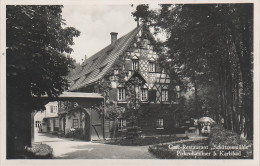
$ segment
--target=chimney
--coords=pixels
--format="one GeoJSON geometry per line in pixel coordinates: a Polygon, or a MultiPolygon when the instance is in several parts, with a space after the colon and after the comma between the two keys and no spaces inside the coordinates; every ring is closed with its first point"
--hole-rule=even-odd
{"type": "Polygon", "coordinates": [[[110,33],[111,37],[111,44],[114,44],[116,42],[118,33],[114,32],[112,32],[110,33]]]}
{"type": "Polygon", "coordinates": [[[85,61],[87,59],[87,55],[85,55],[85,61]]]}

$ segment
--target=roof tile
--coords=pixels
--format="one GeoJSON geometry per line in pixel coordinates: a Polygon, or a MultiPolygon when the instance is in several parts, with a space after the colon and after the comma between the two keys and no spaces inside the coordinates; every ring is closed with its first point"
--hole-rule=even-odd
{"type": "Polygon", "coordinates": [[[82,69],[77,71],[78,72],[68,79],[76,81],[69,88],[70,91],[74,91],[85,86],[95,82],[104,77],[107,72],[108,72],[115,62],[119,57],[128,47],[133,40],[137,33],[142,29],[143,25],[140,25],[140,26],[136,28],[127,34],[118,39],[114,44],[111,44],[107,46],[89,58],[85,60],[82,64],[82,69]],[[103,66],[105,68],[104,69],[100,71],[100,70],[103,66]],[[86,79],[86,75],[88,75],[87,77],[86,79]]]}

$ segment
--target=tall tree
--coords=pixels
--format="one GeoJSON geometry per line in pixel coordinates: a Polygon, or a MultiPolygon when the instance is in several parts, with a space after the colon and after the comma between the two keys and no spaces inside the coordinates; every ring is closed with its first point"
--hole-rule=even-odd
{"type": "Polygon", "coordinates": [[[62,6],[22,6],[6,6],[7,51],[7,109],[7,158],[21,158],[21,156],[25,146],[31,146],[31,125],[30,114],[33,109],[39,109],[44,107],[44,103],[37,99],[37,97],[47,94],[50,98],[56,97],[64,91],[68,87],[68,82],[65,78],[69,71],[69,68],[73,68],[73,59],[66,57],[64,53],[72,53],[73,38],[80,35],[79,31],[72,27],[64,28],[65,24],[65,20],[62,17],[62,6]]]}
{"type": "MultiPolygon", "coordinates": [[[[216,4],[194,5],[184,4],[186,5],[170,5],[166,4],[161,6],[160,10],[155,14],[149,16],[153,18],[143,20],[150,20],[150,24],[157,32],[164,31],[168,35],[165,44],[168,48],[167,55],[168,60],[163,63],[170,63],[171,66],[176,66],[175,72],[184,80],[188,80],[195,88],[195,107],[198,112],[198,117],[203,114],[201,106],[214,101],[219,104],[214,107],[214,114],[224,118],[226,127],[230,129],[238,128],[244,128],[243,132],[246,133],[248,139],[253,139],[253,86],[252,75],[253,49],[252,45],[253,41],[253,4],[216,4]],[[200,99],[200,92],[198,91],[210,87],[218,90],[216,97],[200,99]],[[245,117],[245,123],[242,121],[245,117]],[[240,127],[236,125],[240,123],[240,127]]],[[[135,12],[143,12],[139,10],[135,12]]]]}

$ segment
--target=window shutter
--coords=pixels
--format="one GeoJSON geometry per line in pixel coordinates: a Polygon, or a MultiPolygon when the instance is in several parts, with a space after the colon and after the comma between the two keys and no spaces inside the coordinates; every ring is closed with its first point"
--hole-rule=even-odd
{"type": "Polygon", "coordinates": [[[127,71],[132,70],[132,61],[130,60],[125,60],[125,70],[127,71]]]}
{"type": "Polygon", "coordinates": [[[148,100],[151,101],[156,101],[156,90],[149,90],[148,93],[148,100]]]}
{"type": "Polygon", "coordinates": [[[160,73],[161,73],[161,66],[160,68],[159,63],[156,63],[155,66],[155,72],[160,73]]]}
{"type": "Polygon", "coordinates": [[[111,89],[109,92],[109,96],[110,100],[115,101],[117,101],[117,89],[115,88],[111,89]]]}

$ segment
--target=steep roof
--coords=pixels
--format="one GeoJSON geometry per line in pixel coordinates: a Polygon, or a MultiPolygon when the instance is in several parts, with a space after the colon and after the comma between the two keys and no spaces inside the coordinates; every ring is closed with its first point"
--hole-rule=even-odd
{"type": "Polygon", "coordinates": [[[72,83],[70,87],[69,88],[70,91],[74,91],[97,81],[103,78],[107,72],[108,72],[115,62],[119,57],[128,47],[140,30],[142,29],[143,25],[140,25],[140,26],[136,28],[127,34],[118,39],[114,44],[111,44],[107,46],[89,58],[84,61],[81,65],[81,66],[74,75],[74,76],[70,77],[69,79],[72,83]]]}

